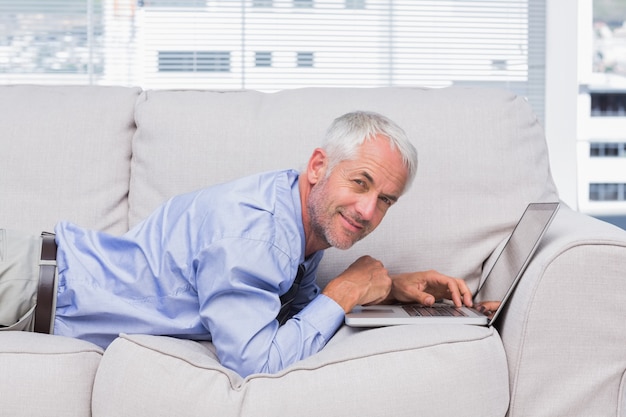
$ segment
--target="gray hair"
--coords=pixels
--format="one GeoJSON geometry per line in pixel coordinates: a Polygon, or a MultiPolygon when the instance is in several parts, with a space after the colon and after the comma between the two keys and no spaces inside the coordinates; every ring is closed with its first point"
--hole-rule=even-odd
{"type": "Polygon", "coordinates": [[[356,158],[360,146],[367,140],[374,140],[378,134],[388,138],[392,149],[397,149],[400,153],[408,173],[405,190],[409,189],[416,174],[418,162],[417,150],[410,141],[403,129],[390,119],[380,114],[373,112],[358,111],[345,114],[335,119],[326,132],[325,143],[321,146],[326,150],[329,161],[327,176],[337,164],[344,160],[351,160],[356,158]]]}

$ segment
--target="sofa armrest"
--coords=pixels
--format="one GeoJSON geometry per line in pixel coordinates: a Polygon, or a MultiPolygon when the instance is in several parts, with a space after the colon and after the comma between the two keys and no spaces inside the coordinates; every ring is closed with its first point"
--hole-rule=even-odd
{"type": "Polygon", "coordinates": [[[525,415],[540,416],[565,415],[569,416],[614,415],[624,406],[619,404],[626,396],[623,379],[626,366],[626,262],[626,231],[574,211],[566,207],[562,207],[514,293],[500,322],[496,324],[503,340],[508,359],[511,394],[510,417],[525,415]]]}

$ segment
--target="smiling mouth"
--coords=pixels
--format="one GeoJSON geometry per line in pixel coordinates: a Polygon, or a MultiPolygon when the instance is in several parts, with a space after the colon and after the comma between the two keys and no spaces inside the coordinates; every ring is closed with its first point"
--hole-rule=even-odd
{"type": "Polygon", "coordinates": [[[339,213],[339,214],[350,230],[354,232],[358,232],[362,231],[365,227],[365,225],[361,222],[350,217],[349,217],[342,212],[339,213]]]}

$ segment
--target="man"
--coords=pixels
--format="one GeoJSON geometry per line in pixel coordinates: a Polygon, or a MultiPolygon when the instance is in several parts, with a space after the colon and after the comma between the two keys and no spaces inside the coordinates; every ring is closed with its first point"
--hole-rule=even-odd
{"type": "MultiPolygon", "coordinates": [[[[325,146],[314,150],[302,174],[292,170],[263,173],[172,198],[141,223],[119,238],[61,221],[55,229],[58,288],[53,299],[51,333],[87,340],[106,348],[119,333],[143,333],[212,341],[222,364],[244,376],[258,372],[275,372],[320,350],[341,326],[345,314],[356,305],[400,301],[418,301],[428,305],[438,298],[451,298],[456,305],[472,305],[471,294],[464,282],[432,271],[390,276],[381,262],[370,257],[361,257],[321,291],[316,284],[316,271],[324,250],[332,246],[345,250],[374,230],[413,180],[417,164],[417,153],[401,128],[377,113],[355,112],[336,119],[328,130],[325,146]]],[[[1,229],[0,237],[9,249],[0,265],[0,323],[7,329],[16,329],[15,321],[28,320],[36,304],[41,239],[1,229]]]]}

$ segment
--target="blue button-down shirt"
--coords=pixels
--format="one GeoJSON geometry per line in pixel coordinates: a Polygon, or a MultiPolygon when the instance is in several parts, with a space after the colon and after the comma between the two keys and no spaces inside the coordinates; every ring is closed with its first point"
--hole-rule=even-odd
{"type": "Polygon", "coordinates": [[[59,281],[54,333],[84,339],[105,347],[120,333],[136,333],[166,335],[197,340],[212,340],[222,364],[244,376],[259,372],[275,372],[320,350],[342,324],[344,310],[332,300],[321,294],[315,280],[317,266],[322,257],[321,251],[304,260],[305,243],[297,172],[292,170],[260,174],[172,198],[141,223],[120,237],[87,230],[66,222],[59,223],[55,230],[59,248],[57,256],[59,281]],[[306,273],[294,304],[297,314],[281,327],[275,319],[280,309],[280,296],[289,290],[301,262],[306,266],[306,273]]]}

